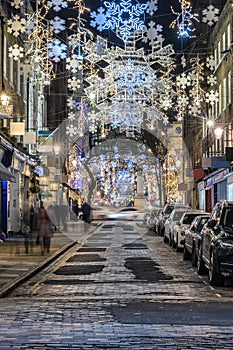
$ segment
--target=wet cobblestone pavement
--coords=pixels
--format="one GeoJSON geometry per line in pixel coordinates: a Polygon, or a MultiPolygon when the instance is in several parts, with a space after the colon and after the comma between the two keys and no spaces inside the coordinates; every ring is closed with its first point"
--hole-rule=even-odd
{"type": "Polygon", "coordinates": [[[126,349],[130,350],[149,349],[233,349],[233,327],[232,306],[233,287],[232,282],[222,288],[209,287],[206,276],[199,277],[188,261],[183,261],[182,254],[177,253],[162,242],[162,238],[157,236],[134,223],[110,224],[105,223],[84,239],[81,233],[77,239],[80,244],[71,248],[62,258],[19,287],[7,298],[0,300],[0,349],[62,349],[126,349]]]}

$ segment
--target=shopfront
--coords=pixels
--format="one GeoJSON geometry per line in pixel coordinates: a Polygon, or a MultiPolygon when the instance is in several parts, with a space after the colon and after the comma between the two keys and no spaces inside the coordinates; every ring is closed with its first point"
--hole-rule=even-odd
{"type": "Polygon", "coordinates": [[[227,200],[232,201],[233,201],[233,173],[229,173],[227,177],[227,200]]]}
{"type": "MultiPolygon", "coordinates": [[[[232,201],[233,199],[233,187],[227,177],[229,173],[229,169],[220,169],[207,176],[198,184],[199,198],[199,208],[204,211],[211,212],[213,208],[216,203],[221,200],[226,200],[230,194],[230,191],[232,191],[232,201]]],[[[232,185],[233,183],[233,175],[232,177],[232,185]]]]}

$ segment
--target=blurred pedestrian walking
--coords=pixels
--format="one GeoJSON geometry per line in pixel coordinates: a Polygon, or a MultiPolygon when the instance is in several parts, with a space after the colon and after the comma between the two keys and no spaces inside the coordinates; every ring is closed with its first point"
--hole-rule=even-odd
{"type": "Polygon", "coordinates": [[[48,253],[50,252],[51,238],[53,234],[53,228],[52,230],[53,224],[42,202],[40,209],[39,207],[39,238],[40,242],[39,242],[41,249],[41,254],[48,253]]]}

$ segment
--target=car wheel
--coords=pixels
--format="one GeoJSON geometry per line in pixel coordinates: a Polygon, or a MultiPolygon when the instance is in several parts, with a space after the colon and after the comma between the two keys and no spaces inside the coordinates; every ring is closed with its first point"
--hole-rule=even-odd
{"type": "Polygon", "coordinates": [[[213,252],[212,251],[210,259],[209,272],[209,281],[210,285],[215,286],[223,286],[225,281],[225,277],[220,273],[218,271],[217,267],[217,263],[216,258],[213,252]]]}
{"type": "Polygon", "coordinates": [[[180,252],[182,250],[178,245],[178,234],[177,232],[176,239],[176,252],[180,252]]]}
{"type": "Polygon", "coordinates": [[[171,233],[169,231],[169,246],[172,246],[172,242],[171,233]]]}
{"type": "Polygon", "coordinates": [[[195,246],[192,247],[191,262],[193,267],[196,267],[197,265],[197,256],[195,246]]]}
{"type": "Polygon", "coordinates": [[[197,272],[199,275],[203,275],[207,273],[207,269],[203,260],[202,255],[202,246],[201,244],[198,251],[197,266],[197,272]]]}
{"type": "Polygon", "coordinates": [[[163,241],[164,243],[168,243],[168,239],[166,235],[165,236],[165,232],[164,231],[163,241]]]}
{"type": "Polygon", "coordinates": [[[183,256],[183,260],[190,260],[191,256],[190,252],[187,250],[185,243],[184,242],[183,256]]]}
{"type": "Polygon", "coordinates": [[[176,248],[176,244],[174,239],[174,235],[173,234],[172,243],[172,248],[176,248]]]}

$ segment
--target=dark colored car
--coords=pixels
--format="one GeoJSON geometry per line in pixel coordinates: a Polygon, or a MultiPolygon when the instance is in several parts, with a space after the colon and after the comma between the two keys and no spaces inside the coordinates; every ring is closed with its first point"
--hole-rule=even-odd
{"type": "Polygon", "coordinates": [[[201,240],[198,252],[197,270],[199,274],[203,274],[208,271],[210,285],[217,286],[222,286],[225,281],[225,277],[229,276],[233,277],[233,202],[225,201],[220,201],[215,206],[208,221],[204,226],[201,232],[201,240]]]}
{"type": "Polygon", "coordinates": [[[184,240],[183,259],[187,260],[191,259],[192,266],[196,266],[197,264],[198,249],[200,244],[201,237],[200,233],[204,225],[208,220],[210,216],[210,213],[205,213],[207,214],[202,214],[196,217],[191,224],[191,225],[185,232],[184,240]]]}

